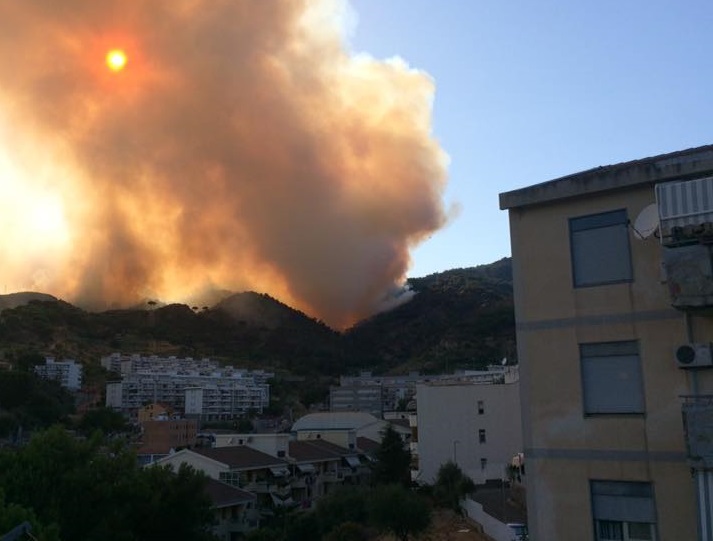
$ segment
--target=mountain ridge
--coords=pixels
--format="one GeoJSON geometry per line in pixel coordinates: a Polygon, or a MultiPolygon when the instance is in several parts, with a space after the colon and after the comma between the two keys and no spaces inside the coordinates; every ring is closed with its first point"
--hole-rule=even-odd
{"type": "Polygon", "coordinates": [[[191,307],[181,304],[155,305],[149,309],[111,310],[95,313],[85,311],[61,300],[30,297],[26,304],[2,309],[4,298],[0,294],[0,355],[10,360],[21,351],[33,350],[57,357],[73,357],[88,363],[114,351],[198,357],[209,356],[248,367],[269,367],[301,374],[335,375],[363,370],[387,373],[417,370],[430,372],[460,368],[478,368],[506,357],[515,358],[511,259],[505,258],[488,265],[450,270],[408,280],[407,284],[415,294],[410,301],[362,321],[346,331],[339,332],[265,294],[250,292],[234,293],[211,307],[191,307]]]}

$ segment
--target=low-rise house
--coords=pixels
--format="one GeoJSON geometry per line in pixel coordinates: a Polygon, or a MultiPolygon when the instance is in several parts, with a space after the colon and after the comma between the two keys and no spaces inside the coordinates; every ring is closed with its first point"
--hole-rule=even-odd
{"type": "Polygon", "coordinates": [[[259,513],[256,507],[256,495],[215,479],[209,478],[205,489],[211,501],[214,518],[212,533],[221,540],[230,541],[243,534],[259,527],[259,513]]]}
{"type": "Polygon", "coordinates": [[[292,432],[298,440],[310,440],[321,439],[349,449],[356,449],[358,437],[366,437],[372,440],[381,441],[383,431],[390,425],[408,442],[411,437],[411,429],[399,423],[392,423],[377,418],[370,414],[362,412],[321,412],[306,415],[296,421],[291,428],[292,432]]]}
{"type": "Polygon", "coordinates": [[[257,498],[258,509],[265,510],[279,506],[292,505],[290,485],[291,473],[288,461],[267,454],[244,445],[230,447],[185,449],[156,461],[158,465],[169,465],[176,471],[180,465],[185,463],[213,478],[255,494],[257,498]]]}
{"type": "Polygon", "coordinates": [[[347,484],[359,485],[367,483],[370,472],[366,460],[361,458],[363,454],[355,449],[347,449],[324,440],[323,439],[291,441],[289,445],[289,460],[292,465],[294,474],[292,483],[293,493],[293,499],[304,508],[310,508],[314,501],[327,494],[336,486],[347,484]]]}
{"type": "Polygon", "coordinates": [[[166,416],[162,416],[140,423],[142,432],[141,445],[137,452],[140,463],[147,464],[178,450],[195,447],[197,439],[197,421],[189,419],[170,418],[166,416]]]}

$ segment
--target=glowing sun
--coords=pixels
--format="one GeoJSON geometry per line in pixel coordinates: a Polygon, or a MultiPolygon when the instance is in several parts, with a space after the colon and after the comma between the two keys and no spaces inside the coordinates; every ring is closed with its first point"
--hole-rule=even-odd
{"type": "Polygon", "coordinates": [[[127,62],[127,57],[124,51],[120,49],[112,49],[107,53],[106,58],[106,63],[109,69],[115,72],[119,72],[126,66],[127,62]]]}

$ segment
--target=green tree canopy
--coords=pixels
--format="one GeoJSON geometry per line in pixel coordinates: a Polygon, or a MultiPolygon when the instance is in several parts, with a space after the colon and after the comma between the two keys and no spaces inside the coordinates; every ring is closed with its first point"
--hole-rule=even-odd
{"type": "Polygon", "coordinates": [[[363,523],[366,521],[367,517],[366,505],[367,495],[363,490],[353,487],[344,486],[340,488],[329,495],[320,499],[317,504],[316,513],[320,525],[320,529],[323,534],[328,534],[340,525],[346,522],[363,523]]]}
{"type": "Polygon", "coordinates": [[[426,530],[430,524],[431,518],[430,508],[425,500],[410,490],[398,484],[378,486],[370,495],[368,506],[369,521],[381,531],[391,533],[401,541],[407,541],[411,535],[416,535],[426,530]]]}
{"type": "Polygon", "coordinates": [[[475,490],[475,484],[469,477],[465,475],[457,464],[449,460],[439,468],[433,490],[434,500],[438,506],[450,509],[457,512],[461,512],[460,502],[466,495],[475,490]]]}
{"type": "Polygon", "coordinates": [[[409,487],[411,483],[410,470],[411,455],[397,431],[389,424],[383,433],[381,445],[375,453],[376,462],[372,474],[372,479],[375,484],[392,484],[396,483],[409,487]]]}
{"type": "Polygon", "coordinates": [[[0,484],[5,490],[7,501],[33,510],[42,524],[58,524],[61,539],[80,539],[88,541],[125,541],[160,539],[183,541],[212,539],[207,529],[211,522],[210,502],[205,491],[205,477],[186,466],[174,474],[169,469],[155,467],[143,469],[138,466],[135,455],[118,444],[107,446],[98,434],[87,440],[78,440],[58,426],[35,436],[28,445],[18,450],[0,450],[0,484]]]}
{"type": "Polygon", "coordinates": [[[84,434],[90,434],[97,430],[107,435],[128,430],[127,422],[122,414],[110,408],[105,407],[101,407],[86,412],[79,423],[78,427],[84,434]]]}

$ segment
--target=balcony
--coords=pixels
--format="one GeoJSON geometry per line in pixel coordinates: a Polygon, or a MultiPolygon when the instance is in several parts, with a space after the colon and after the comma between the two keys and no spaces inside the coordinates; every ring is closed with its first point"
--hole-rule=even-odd
{"type": "Polygon", "coordinates": [[[663,251],[663,257],[672,304],[675,308],[683,310],[697,310],[713,307],[713,177],[708,177],[678,182],[667,182],[656,185],[656,196],[658,212],[659,235],[663,251]]]}
{"type": "Polygon", "coordinates": [[[713,469],[713,395],[691,395],[683,397],[682,414],[683,412],[684,434],[689,464],[696,469],[713,469]]]}

